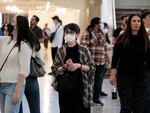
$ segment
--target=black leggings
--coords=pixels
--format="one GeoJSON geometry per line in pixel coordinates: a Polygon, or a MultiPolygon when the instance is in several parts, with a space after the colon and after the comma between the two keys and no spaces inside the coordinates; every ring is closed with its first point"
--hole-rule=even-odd
{"type": "Polygon", "coordinates": [[[138,78],[134,76],[135,77],[120,75],[118,75],[117,78],[117,86],[120,99],[121,106],[121,110],[120,113],[143,113],[144,106],[144,102],[146,90],[145,80],[140,78],[138,78]]]}
{"type": "Polygon", "coordinates": [[[52,47],[51,52],[52,50],[52,60],[54,61],[56,53],[57,53],[58,47],[52,47]]]}

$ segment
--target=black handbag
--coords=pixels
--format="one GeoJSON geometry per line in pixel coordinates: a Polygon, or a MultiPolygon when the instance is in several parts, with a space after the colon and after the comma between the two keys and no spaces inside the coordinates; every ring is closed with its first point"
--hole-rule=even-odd
{"type": "Polygon", "coordinates": [[[55,37],[57,31],[60,26],[61,25],[59,25],[56,30],[55,32],[51,33],[50,38],[50,42],[52,43],[55,37]]]}
{"type": "Polygon", "coordinates": [[[55,89],[56,91],[61,92],[69,92],[73,91],[75,87],[77,82],[77,78],[78,76],[76,72],[75,72],[71,74],[67,72],[66,72],[62,75],[57,75],[57,77],[55,79],[54,83],[52,85],[55,89]]]}
{"type": "Polygon", "coordinates": [[[30,68],[30,76],[35,77],[43,77],[46,73],[45,69],[44,68],[45,63],[38,57],[34,56],[36,57],[31,57],[30,68]]]}

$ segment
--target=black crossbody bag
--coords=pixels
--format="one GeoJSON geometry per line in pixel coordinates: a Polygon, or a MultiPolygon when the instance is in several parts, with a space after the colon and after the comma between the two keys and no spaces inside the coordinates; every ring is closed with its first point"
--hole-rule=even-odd
{"type": "Polygon", "coordinates": [[[56,33],[58,29],[61,25],[59,25],[55,31],[56,32],[51,33],[50,40],[51,44],[52,43],[55,37],[56,33]]]}

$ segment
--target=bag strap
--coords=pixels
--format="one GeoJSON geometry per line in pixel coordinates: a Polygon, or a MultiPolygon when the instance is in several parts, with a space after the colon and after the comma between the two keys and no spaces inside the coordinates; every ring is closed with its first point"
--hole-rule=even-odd
{"type": "Polygon", "coordinates": [[[0,73],[1,71],[4,66],[4,65],[6,62],[10,54],[16,45],[17,44],[15,44],[10,51],[7,56],[0,69],[0,73]]]}
{"type": "Polygon", "coordinates": [[[55,31],[55,33],[56,33],[58,29],[61,25],[59,25],[55,31]]]}

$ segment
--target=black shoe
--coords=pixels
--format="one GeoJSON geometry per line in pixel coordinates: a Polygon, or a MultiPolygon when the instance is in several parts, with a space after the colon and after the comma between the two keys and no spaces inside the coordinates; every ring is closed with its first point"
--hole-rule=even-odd
{"type": "Polygon", "coordinates": [[[92,101],[95,101],[93,102],[101,106],[105,105],[99,100],[97,99],[92,101]]]}
{"type": "Polygon", "coordinates": [[[107,96],[107,94],[102,91],[100,94],[100,96],[107,96]]]}

